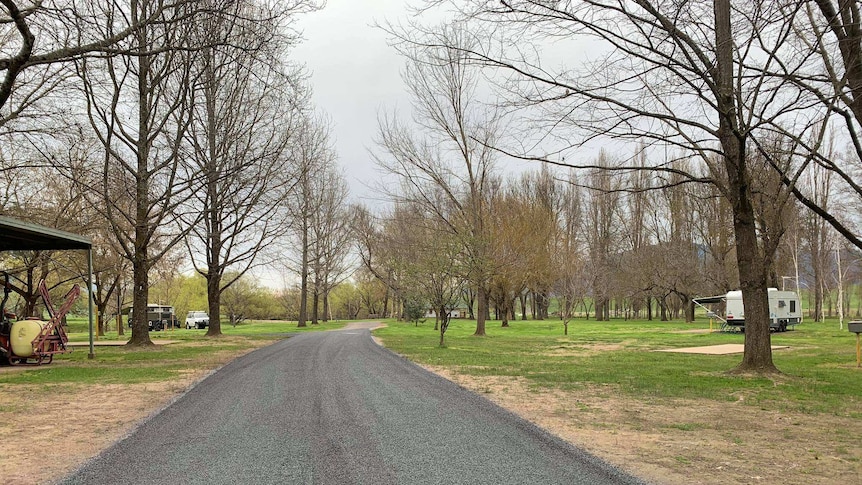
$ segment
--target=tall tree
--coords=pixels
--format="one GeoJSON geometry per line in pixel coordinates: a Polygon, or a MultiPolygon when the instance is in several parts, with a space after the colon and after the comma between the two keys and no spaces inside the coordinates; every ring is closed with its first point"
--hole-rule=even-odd
{"type": "MultiPolygon", "coordinates": [[[[379,280],[386,287],[386,293],[384,297],[384,316],[385,316],[390,293],[400,294],[400,282],[397,268],[400,266],[396,256],[400,253],[393,250],[391,238],[386,237],[387,233],[393,233],[386,230],[364,205],[356,205],[351,208],[350,214],[352,235],[356,250],[364,270],[379,280]]],[[[394,210],[398,211],[398,205],[394,210]]]]}
{"type": "Polygon", "coordinates": [[[186,137],[191,148],[192,169],[202,178],[188,196],[188,208],[204,215],[191,229],[186,241],[194,268],[207,279],[209,323],[207,336],[221,335],[220,319],[221,293],[257,265],[265,263],[267,249],[286,232],[289,220],[283,206],[297,176],[288,159],[289,144],[295,136],[297,122],[307,102],[300,71],[276,61],[295,40],[279,32],[279,22],[307,9],[310,5],[300,0],[280,4],[277,10],[250,0],[234,2],[229,15],[213,17],[201,22],[197,34],[206,40],[194,63],[195,78],[191,121],[186,137]],[[220,38],[230,39],[229,44],[219,44],[220,38]]]}
{"type": "Polygon", "coordinates": [[[335,154],[331,146],[329,123],[325,118],[308,114],[303,119],[297,134],[297,143],[292,144],[290,156],[298,178],[295,190],[293,190],[287,206],[294,221],[294,234],[298,241],[298,253],[290,268],[300,275],[300,294],[298,327],[307,327],[309,283],[312,253],[314,243],[313,218],[327,189],[324,185],[325,175],[335,161],[335,154]]]}
{"type": "Polygon", "coordinates": [[[617,265],[615,255],[619,248],[618,243],[620,236],[615,223],[621,203],[620,184],[609,171],[612,163],[607,153],[601,152],[595,164],[596,168],[589,174],[589,188],[586,214],[587,234],[587,245],[589,256],[589,272],[592,282],[592,296],[595,301],[595,316],[597,321],[609,320],[612,285],[611,277],[617,265]]]}
{"type": "Polygon", "coordinates": [[[324,322],[329,320],[330,307],[329,294],[332,289],[350,275],[351,266],[348,259],[350,245],[352,238],[347,201],[349,190],[343,176],[331,168],[320,174],[323,178],[317,191],[317,203],[312,215],[312,241],[311,256],[313,279],[312,319],[315,324],[320,317],[324,322]]]}
{"type": "Polygon", "coordinates": [[[488,203],[494,154],[491,148],[498,133],[495,115],[482,107],[478,101],[479,73],[472,68],[464,51],[470,41],[468,33],[458,28],[442,27],[430,35],[429,42],[435,44],[427,47],[402,44],[401,53],[409,60],[403,78],[413,102],[414,122],[412,126],[387,117],[381,118],[379,144],[384,153],[375,156],[378,164],[385,170],[401,179],[403,188],[401,193],[391,194],[396,200],[421,205],[424,211],[435,215],[451,234],[456,235],[463,246],[463,256],[470,269],[470,280],[477,293],[476,336],[485,336],[485,322],[488,312],[488,298],[490,252],[488,236],[488,203]]]}
{"type": "Polygon", "coordinates": [[[132,0],[127,12],[118,5],[110,18],[118,22],[123,18],[128,28],[154,16],[159,21],[138,29],[124,40],[123,49],[133,55],[80,61],[78,70],[87,99],[87,113],[90,126],[104,149],[104,160],[90,185],[98,188],[99,199],[92,204],[102,212],[124,257],[129,260],[133,273],[133,310],[132,335],[128,345],[137,346],[151,345],[146,317],[150,268],[183,239],[189,227],[181,225],[183,203],[194,180],[192,171],[184,166],[184,138],[190,122],[191,106],[192,67],[195,53],[201,46],[193,35],[195,21],[203,21],[197,4],[178,4],[167,7],[157,0],[132,0]]]}

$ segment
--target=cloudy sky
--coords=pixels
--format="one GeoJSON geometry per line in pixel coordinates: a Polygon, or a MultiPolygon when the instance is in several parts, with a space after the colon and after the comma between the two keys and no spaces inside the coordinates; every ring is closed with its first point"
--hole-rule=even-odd
{"type": "Polygon", "coordinates": [[[293,58],[306,64],[311,74],[315,105],[331,118],[336,149],[355,200],[374,205],[374,192],[370,187],[380,176],[368,152],[374,145],[378,113],[402,108],[407,110],[409,103],[399,74],[404,62],[386,42],[386,34],[373,26],[375,21],[396,20],[406,17],[408,13],[403,0],[328,0],[324,10],[303,16],[299,24],[305,40],[293,53],[293,58]]]}

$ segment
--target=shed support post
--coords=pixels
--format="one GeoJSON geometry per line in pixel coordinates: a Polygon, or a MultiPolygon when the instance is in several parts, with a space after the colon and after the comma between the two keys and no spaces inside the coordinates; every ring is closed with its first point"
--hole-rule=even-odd
{"type": "Polygon", "coordinates": [[[93,266],[92,247],[88,251],[88,287],[87,289],[88,299],[89,332],[89,350],[88,359],[95,359],[94,346],[94,316],[93,283],[93,266]]]}

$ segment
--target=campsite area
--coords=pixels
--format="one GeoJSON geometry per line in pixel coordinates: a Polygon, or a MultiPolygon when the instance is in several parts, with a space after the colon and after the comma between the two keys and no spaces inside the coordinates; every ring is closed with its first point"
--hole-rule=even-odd
{"type": "MultiPolygon", "coordinates": [[[[446,335],[447,345],[440,349],[431,319],[417,325],[390,320],[374,334],[386,347],[480,394],[577,445],[655,483],[850,483],[862,474],[862,415],[859,411],[862,392],[862,369],[856,369],[853,336],[834,321],[799,325],[795,330],[773,335],[773,345],[788,347],[774,351],[774,360],[784,375],[771,378],[728,375],[741,356],[655,352],[668,349],[742,343],[739,333],[709,333],[709,323],[700,318],[697,323],[630,321],[597,322],[580,320],[572,322],[566,337],[558,320],[510,322],[510,328],[489,327],[487,338],[472,338],[474,322],[455,319],[446,335]]],[[[174,330],[163,334],[176,342],[149,350],[130,351],[115,347],[98,347],[96,360],[87,360],[85,350],[59,356],[53,364],[36,368],[4,368],[0,376],[0,431],[16,443],[14,452],[0,457],[5,483],[42,483],[63,475],[133,428],[139,421],[167,404],[187,387],[227,361],[295,331],[295,322],[259,322],[227,328],[226,338],[205,342],[199,330],[174,330]]],[[[338,329],[344,322],[327,324],[320,329],[338,329]]],[[[85,340],[85,333],[74,333],[74,340],[85,340]]]]}

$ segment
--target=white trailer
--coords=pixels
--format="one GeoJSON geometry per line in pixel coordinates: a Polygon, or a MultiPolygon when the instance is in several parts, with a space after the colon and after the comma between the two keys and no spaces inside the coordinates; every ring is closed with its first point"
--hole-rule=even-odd
{"type": "MultiPolygon", "coordinates": [[[[770,329],[777,331],[786,331],[788,326],[796,325],[802,322],[802,311],[798,295],[793,291],[781,291],[775,288],[768,288],[770,329]]],[[[744,328],[745,324],[745,313],[741,291],[737,290],[728,292],[725,297],[726,303],[726,321],[728,325],[744,328]]]]}

